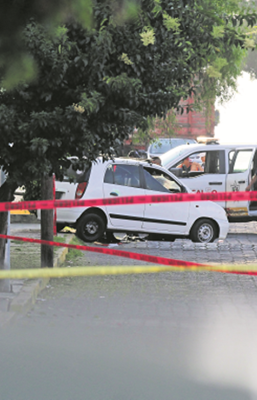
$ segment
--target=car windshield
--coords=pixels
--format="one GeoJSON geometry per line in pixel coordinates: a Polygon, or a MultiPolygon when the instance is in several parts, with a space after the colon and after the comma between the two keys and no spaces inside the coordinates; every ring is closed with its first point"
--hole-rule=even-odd
{"type": "Polygon", "coordinates": [[[180,139],[175,140],[169,139],[165,140],[160,140],[155,142],[151,144],[149,151],[152,154],[161,154],[165,153],[171,149],[185,143],[184,140],[180,139]]]}
{"type": "Polygon", "coordinates": [[[188,152],[188,145],[182,145],[172,149],[166,153],[162,155],[161,154],[161,158],[162,166],[164,167],[168,164],[169,164],[178,157],[183,155],[188,152]]]}

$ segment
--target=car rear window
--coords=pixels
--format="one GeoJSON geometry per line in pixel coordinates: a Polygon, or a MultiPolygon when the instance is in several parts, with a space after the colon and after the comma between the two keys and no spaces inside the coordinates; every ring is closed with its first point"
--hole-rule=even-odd
{"type": "Polygon", "coordinates": [[[83,168],[82,170],[74,169],[74,165],[71,165],[68,169],[65,176],[64,177],[63,181],[66,182],[71,182],[80,183],[86,181],[88,181],[90,175],[91,169],[91,165],[88,166],[83,168]]]}

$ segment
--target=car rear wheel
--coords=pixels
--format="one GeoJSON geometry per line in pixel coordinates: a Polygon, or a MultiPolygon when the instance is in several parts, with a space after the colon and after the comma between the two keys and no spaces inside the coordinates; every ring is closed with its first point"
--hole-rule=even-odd
{"type": "Polygon", "coordinates": [[[93,242],[99,240],[102,236],[105,231],[106,228],[104,218],[99,215],[95,213],[88,213],[81,217],[81,218],[78,222],[76,232],[78,237],[82,240],[86,242],[93,242]]]}
{"type": "Polygon", "coordinates": [[[190,237],[193,242],[209,243],[214,241],[218,236],[217,229],[217,227],[214,221],[207,219],[201,219],[195,223],[191,231],[190,237]]]}

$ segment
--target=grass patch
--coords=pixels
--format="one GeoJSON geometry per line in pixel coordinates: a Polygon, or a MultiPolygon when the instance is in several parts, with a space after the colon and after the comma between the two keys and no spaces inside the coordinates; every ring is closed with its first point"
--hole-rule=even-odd
{"type": "Polygon", "coordinates": [[[28,242],[16,240],[12,240],[10,241],[11,245],[24,245],[28,243],[28,242]]]}
{"type": "MultiPolygon", "coordinates": [[[[57,243],[66,243],[66,241],[64,237],[60,236],[54,236],[53,241],[57,243]]],[[[54,246],[54,253],[56,253],[58,251],[59,247],[54,246]]]]}
{"type": "MultiPolygon", "coordinates": [[[[41,268],[41,248],[40,244],[31,243],[18,241],[12,241],[11,244],[10,255],[11,265],[11,269],[37,268],[41,268]]],[[[54,242],[64,243],[66,242],[65,237],[59,236],[54,236],[54,242]]],[[[60,248],[58,247],[54,247],[54,255],[56,255],[56,251],[60,248]]]]}
{"type": "MultiPolygon", "coordinates": [[[[80,250],[76,249],[72,249],[70,248],[66,257],[66,261],[69,262],[76,260],[76,259],[81,257],[83,254],[84,253],[80,250]]],[[[79,239],[76,237],[74,237],[70,243],[70,244],[77,245],[83,245],[83,242],[79,239]]]]}
{"type": "Polygon", "coordinates": [[[59,236],[54,236],[53,241],[56,242],[61,243],[65,243],[66,242],[65,237],[59,236]]]}

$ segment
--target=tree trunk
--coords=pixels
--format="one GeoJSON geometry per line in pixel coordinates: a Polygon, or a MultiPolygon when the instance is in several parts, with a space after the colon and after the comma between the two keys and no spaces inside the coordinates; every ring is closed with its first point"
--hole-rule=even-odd
{"type": "MultiPolygon", "coordinates": [[[[53,210],[41,210],[41,239],[44,240],[53,241],[53,210]]],[[[53,180],[52,176],[48,177],[42,177],[41,184],[41,194],[42,200],[53,200],[53,180]]],[[[54,259],[53,250],[53,246],[41,245],[41,268],[48,267],[53,267],[53,257],[54,259]]]]}
{"type": "MultiPolygon", "coordinates": [[[[14,193],[16,188],[16,185],[11,185],[6,182],[4,182],[0,188],[0,202],[8,202],[13,201],[14,197],[14,193]]],[[[6,212],[0,212],[0,233],[4,235],[8,234],[7,233],[7,225],[8,213],[6,212]]],[[[0,269],[4,268],[5,257],[5,253],[6,239],[0,239],[0,269]]]]}

